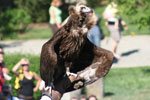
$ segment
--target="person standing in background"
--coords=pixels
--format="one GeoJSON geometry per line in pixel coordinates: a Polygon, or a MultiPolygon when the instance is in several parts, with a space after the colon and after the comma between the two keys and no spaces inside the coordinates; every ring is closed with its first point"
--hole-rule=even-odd
{"type": "Polygon", "coordinates": [[[2,69],[5,81],[6,80],[11,80],[12,77],[8,75],[9,71],[9,70],[6,66],[4,60],[3,61],[4,52],[2,48],[0,48],[0,52],[1,56],[0,66],[2,66],[2,69]]]}
{"type": "Polygon", "coordinates": [[[2,88],[4,84],[5,86],[5,81],[3,80],[11,80],[11,76],[8,75],[9,71],[7,67],[6,69],[6,67],[3,56],[4,54],[4,52],[2,48],[0,48],[0,94],[2,92],[2,88]]]}
{"type": "Polygon", "coordinates": [[[2,92],[2,88],[5,83],[4,80],[3,67],[2,60],[3,62],[3,56],[4,55],[0,54],[0,95],[2,92]]]}
{"type": "Polygon", "coordinates": [[[88,39],[94,44],[99,47],[100,47],[101,37],[101,30],[99,26],[100,22],[100,18],[96,13],[95,15],[97,19],[97,22],[95,26],[89,30],[90,32],[88,35],[88,39]]]}
{"type": "Polygon", "coordinates": [[[49,19],[50,26],[52,30],[53,34],[55,34],[57,30],[61,27],[62,20],[61,16],[62,12],[61,9],[58,8],[60,7],[62,3],[61,0],[52,0],[51,5],[49,9],[50,21],[49,19]]]}
{"type": "Polygon", "coordinates": [[[15,88],[19,90],[18,91],[19,98],[25,100],[23,99],[28,100],[34,100],[33,96],[34,95],[32,94],[38,90],[40,85],[41,79],[36,73],[29,70],[30,66],[30,63],[28,59],[24,58],[22,58],[13,68],[12,70],[15,75],[16,73],[16,77],[17,76],[19,80],[15,80],[15,88]],[[36,86],[34,86],[34,81],[36,78],[37,82],[36,86]],[[18,70],[19,67],[21,67],[21,70],[18,70]]]}
{"type": "Polygon", "coordinates": [[[107,26],[113,40],[112,47],[112,53],[113,53],[115,58],[120,59],[120,55],[119,55],[115,52],[117,52],[118,45],[120,41],[122,35],[122,31],[123,27],[120,26],[123,25],[126,31],[128,28],[126,24],[121,18],[122,17],[118,18],[117,17],[116,15],[118,11],[117,6],[115,3],[112,3],[108,5],[103,14],[104,19],[106,20],[105,25],[107,26]]]}

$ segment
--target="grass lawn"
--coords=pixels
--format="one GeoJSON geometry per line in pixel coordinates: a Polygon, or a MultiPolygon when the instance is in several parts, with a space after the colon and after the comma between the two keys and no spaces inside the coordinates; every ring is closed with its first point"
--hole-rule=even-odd
{"type": "MultiPolygon", "coordinates": [[[[5,37],[3,37],[3,40],[23,40],[38,39],[48,39],[52,37],[52,34],[51,29],[48,23],[39,23],[37,24],[32,24],[28,25],[24,32],[22,33],[14,33],[9,36],[5,37]]],[[[0,32],[0,36],[1,38],[1,34],[0,32]]]]}
{"type": "Polygon", "coordinates": [[[25,33],[21,34],[19,34],[18,39],[24,40],[29,39],[47,39],[51,37],[52,35],[51,29],[48,23],[47,24],[43,24],[29,25],[30,26],[26,29],[25,33]]]}
{"type": "Polygon", "coordinates": [[[101,100],[150,100],[150,84],[149,86],[150,80],[150,67],[146,66],[148,67],[127,68],[125,68],[111,69],[109,73],[105,78],[104,83],[105,81],[105,98],[101,100]]]}
{"type": "MultiPolygon", "coordinates": [[[[129,68],[119,68],[111,69],[107,76],[104,78],[105,88],[105,96],[103,100],[150,100],[150,67],[148,66],[143,66],[145,67],[129,68]]],[[[31,55],[13,54],[5,54],[4,58],[7,68],[11,69],[9,70],[11,71],[13,66],[22,58],[25,57],[29,59],[30,61],[31,66],[31,70],[39,74],[40,76],[40,58],[39,56],[31,55]]],[[[7,81],[6,83],[12,84],[13,87],[14,85],[15,75],[11,72],[10,71],[10,75],[13,77],[11,81],[7,81]]],[[[38,98],[41,94],[41,92],[39,91],[34,94],[35,99],[36,98],[38,98]]],[[[17,95],[16,91],[17,90],[13,89],[13,95],[17,95]]]]}

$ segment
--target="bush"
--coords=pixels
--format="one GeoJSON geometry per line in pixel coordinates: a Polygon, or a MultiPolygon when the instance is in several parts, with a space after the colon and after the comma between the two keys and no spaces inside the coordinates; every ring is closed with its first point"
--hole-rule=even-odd
{"type": "Polygon", "coordinates": [[[11,36],[16,36],[15,34],[17,33],[14,33],[19,31],[20,32],[24,30],[25,30],[25,29],[28,23],[29,24],[31,22],[31,18],[30,17],[26,11],[22,9],[9,9],[7,10],[3,13],[0,15],[0,31],[2,34],[2,38],[6,37],[7,36],[12,37],[10,38],[14,38],[11,36]]]}
{"type": "Polygon", "coordinates": [[[50,4],[51,0],[14,0],[15,6],[18,8],[24,9],[27,13],[31,16],[32,22],[43,22],[48,21],[49,17],[48,9],[49,9],[50,4]]]}
{"type": "Polygon", "coordinates": [[[131,20],[129,21],[133,24],[136,24],[140,30],[141,27],[142,28],[149,28],[150,30],[150,24],[149,26],[150,20],[150,9],[149,11],[150,7],[150,1],[148,0],[118,0],[117,2],[120,8],[121,10],[122,8],[122,13],[125,14],[130,17],[131,20]]]}
{"type": "Polygon", "coordinates": [[[92,7],[93,8],[94,8],[99,5],[101,0],[86,0],[88,6],[92,7]]]}

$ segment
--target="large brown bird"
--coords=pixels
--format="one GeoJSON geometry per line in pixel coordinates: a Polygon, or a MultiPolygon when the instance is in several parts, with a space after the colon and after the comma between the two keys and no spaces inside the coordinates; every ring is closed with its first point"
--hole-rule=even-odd
{"type": "MultiPolygon", "coordinates": [[[[82,85],[88,84],[97,80],[97,79],[106,75],[111,67],[113,60],[113,54],[109,51],[98,47],[92,44],[87,38],[88,30],[96,24],[96,16],[94,16],[94,11],[90,8],[86,6],[81,4],[76,4],[78,5],[69,7],[69,14],[70,14],[69,18],[67,22],[61,29],[56,32],[52,38],[43,45],[41,53],[40,64],[40,71],[41,77],[45,82],[46,87],[50,86],[54,88],[57,83],[61,81],[66,74],[66,70],[68,66],[70,73],[75,73],[81,72],[79,77],[83,77],[86,82],[82,85]],[[90,66],[90,70],[86,71],[82,73],[82,70],[86,70],[85,69],[90,66]],[[91,13],[93,14],[91,16],[90,12],[91,13]]],[[[73,90],[74,87],[68,87],[69,88],[64,91],[68,91],[73,90]]],[[[79,86],[76,87],[79,88],[79,86]]]]}

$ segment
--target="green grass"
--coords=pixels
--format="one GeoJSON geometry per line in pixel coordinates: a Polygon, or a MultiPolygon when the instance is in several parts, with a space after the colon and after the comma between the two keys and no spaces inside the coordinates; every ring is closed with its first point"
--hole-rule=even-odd
{"type": "MultiPolygon", "coordinates": [[[[150,100],[150,79],[150,67],[148,66],[144,66],[146,67],[128,68],[121,68],[111,69],[104,79],[105,87],[105,96],[103,100],[150,100]]],[[[4,58],[7,68],[11,69],[9,70],[11,71],[14,65],[22,58],[25,57],[29,59],[30,61],[31,66],[31,70],[39,74],[40,76],[40,56],[32,55],[13,54],[5,54],[4,58]]],[[[11,81],[7,81],[6,83],[12,84],[13,87],[14,85],[15,75],[11,72],[10,71],[10,75],[13,77],[11,81]]],[[[39,91],[34,94],[35,99],[36,98],[37,98],[41,95],[41,91],[39,91]]],[[[13,89],[13,95],[17,96],[17,93],[15,89],[13,89]]]]}
{"type": "MultiPolygon", "coordinates": [[[[23,40],[38,39],[48,39],[52,37],[52,34],[51,29],[49,25],[50,24],[44,24],[46,23],[42,24],[34,24],[36,25],[32,24],[34,25],[29,25],[25,30],[23,33],[15,33],[17,32],[12,33],[8,36],[3,37],[2,41],[3,40],[23,40]]],[[[0,40],[1,38],[1,32],[0,34],[0,40]]]]}
{"type": "Polygon", "coordinates": [[[37,27],[28,27],[25,32],[25,33],[19,35],[18,38],[19,39],[23,40],[32,39],[47,39],[51,37],[52,35],[52,34],[51,30],[49,26],[44,26],[40,25],[37,27]]]}
{"type": "Polygon", "coordinates": [[[111,69],[109,73],[105,78],[105,98],[102,100],[150,100],[150,84],[149,86],[150,80],[150,68],[148,67],[139,67],[137,68],[125,68],[111,69]]]}

